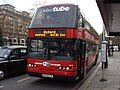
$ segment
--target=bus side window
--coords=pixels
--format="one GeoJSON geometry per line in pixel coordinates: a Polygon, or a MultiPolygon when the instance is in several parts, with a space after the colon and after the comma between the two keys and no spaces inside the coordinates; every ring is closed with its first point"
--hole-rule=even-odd
{"type": "Polygon", "coordinates": [[[86,53],[85,57],[88,57],[90,50],[89,45],[90,44],[86,43],[86,53]]]}

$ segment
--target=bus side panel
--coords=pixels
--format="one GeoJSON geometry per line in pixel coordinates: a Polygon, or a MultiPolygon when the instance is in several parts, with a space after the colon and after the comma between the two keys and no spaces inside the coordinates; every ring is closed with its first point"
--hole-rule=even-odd
{"type": "Polygon", "coordinates": [[[96,63],[97,55],[99,53],[96,52],[94,52],[90,54],[86,59],[86,66],[88,70],[92,65],[96,63]]]}

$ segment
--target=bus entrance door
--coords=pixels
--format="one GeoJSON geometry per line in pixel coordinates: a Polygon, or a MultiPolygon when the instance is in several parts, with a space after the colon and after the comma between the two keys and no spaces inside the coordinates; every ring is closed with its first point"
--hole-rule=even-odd
{"type": "Polygon", "coordinates": [[[80,73],[81,79],[83,79],[85,74],[85,51],[86,45],[84,41],[81,41],[81,46],[80,44],[81,48],[81,50],[80,57],[81,55],[80,64],[80,73]]]}
{"type": "Polygon", "coordinates": [[[80,78],[81,79],[85,78],[84,77],[84,73],[85,69],[84,71],[85,65],[85,50],[86,46],[85,42],[79,39],[79,40],[76,41],[76,48],[77,46],[76,50],[76,54],[78,62],[78,67],[77,74],[80,78]]]}

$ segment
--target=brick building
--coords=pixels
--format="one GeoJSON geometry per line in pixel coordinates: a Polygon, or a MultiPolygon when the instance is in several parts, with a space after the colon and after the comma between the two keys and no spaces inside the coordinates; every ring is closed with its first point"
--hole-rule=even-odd
{"type": "Polygon", "coordinates": [[[20,45],[18,44],[25,45],[26,45],[26,40],[28,28],[31,20],[30,14],[28,12],[24,11],[19,11],[15,10],[15,7],[11,5],[7,4],[3,4],[5,5],[0,5],[0,45],[6,45],[15,44],[20,45]]]}

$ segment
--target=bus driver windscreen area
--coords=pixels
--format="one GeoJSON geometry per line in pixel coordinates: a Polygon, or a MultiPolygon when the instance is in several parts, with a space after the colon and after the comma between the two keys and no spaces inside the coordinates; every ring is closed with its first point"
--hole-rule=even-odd
{"type": "Polygon", "coordinates": [[[68,60],[72,60],[74,55],[74,47],[73,47],[75,43],[74,40],[60,39],[55,40],[57,39],[47,39],[49,40],[45,39],[35,40],[34,39],[29,42],[31,42],[31,46],[30,49],[31,47],[29,54],[30,52],[30,57],[40,59],[44,59],[51,60],[49,59],[58,60],[64,60],[62,59],[66,60],[64,59],[68,60]]]}

